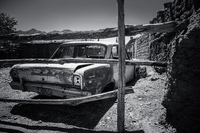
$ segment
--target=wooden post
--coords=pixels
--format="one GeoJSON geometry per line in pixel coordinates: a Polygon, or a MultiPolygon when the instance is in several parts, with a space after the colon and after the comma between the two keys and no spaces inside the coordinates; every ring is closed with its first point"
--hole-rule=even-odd
{"type": "Polygon", "coordinates": [[[148,46],[149,44],[148,48],[149,56],[148,54],[148,59],[151,60],[151,34],[149,34],[149,42],[148,46]]]}
{"type": "Polygon", "coordinates": [[[137,39],[136,39],[134,44],[135,50],[135,60],[137,57],[137,39]]]}
{"type": "MultiPolygon", "coordinates": [[[[134,57],[134,47],[135,45],[132,45],[132,60],[134,57]]],[[[135,44],[135,42],[133,43],[135,44]]]]}
{"type": "Polygon", "coordinates": [[[118,90],[118,97],[117,114],[117,126],[118,132],[123,132],[125,131],[124,124],[125,107],[124,103],[125,89],[124,90],[125,86],[125,34],[124,17],[124,0],[117,0],[118,6],[118,29],[119,47],[119,73],[118,90]]]}

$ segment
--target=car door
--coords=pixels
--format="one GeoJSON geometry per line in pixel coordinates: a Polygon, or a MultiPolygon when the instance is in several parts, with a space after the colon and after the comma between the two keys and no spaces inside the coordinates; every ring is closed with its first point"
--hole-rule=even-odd
{"type": "MultiPolygon", "coordinates": [[[[136,66],[132,65],[126,65],[125,78],[126,83],[130,81],[134,78],[134,69],[135,71],[134,67],[136,66]]],[[[119,74],[118,76],[119,70],[119,63],[113,65],[114,75],[114,79],[116,83],[116,87],[118,86],[119,74]]],[[[112,55],[112,59],[118,59],[118,45],[113,45],[112,47],[112,51],[111,49],[112,53],[111,53],[112,55]]],[[[127,54],[128,53],[124,53],[126,54],[126,60],[130,60],[127,54]]]]}

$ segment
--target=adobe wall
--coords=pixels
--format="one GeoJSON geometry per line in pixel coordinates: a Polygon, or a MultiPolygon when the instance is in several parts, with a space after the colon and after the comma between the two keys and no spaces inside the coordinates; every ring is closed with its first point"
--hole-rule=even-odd
{"type": "Polygon", "coordinates": [[[150,23],[154,23],[165,22],[174,20],[181,21],[186,20],[188,24],[187,29],[174,33],[162,33],[150,34],[151,38],[149,42],[149,35],[143,36],[136,41],[140,42],[136,46],[141,50],[137,50],[137,58],[143,59],[142,58],[159,61],[165,61],[170,64],[167,69],[168,77],[168,84],[166,88],[169,91],[163,101],[163,105],[167,108],[167,114],[166,118],[169,123],[177,129],[177,132],[185,133],[198,132],[200,131],[200,75],[200,12],[200,0],[174,0],[173,2],[169,2],[164,4],[164,10],[158,12],[157,17],[153,19],[150,23]],[[147,53],[142,53],[146,51],[147,53]]]}
{"type": "Polygon", "coordinates": [[[135,41],[136,49],[136,53],[134,57],[138,59],[149,59],[149,35],[144,35],[144,36],[140,38],[135,41]]]}
{"type": "MultiPolygon", "coordinates": [[[[145,35],[136,40],[137,44],[135,44],[137,48],[136,54],[136,58],[141,59],[145,59],[156,60],[165,61],[169,59],[169,52],[171,48],[171,46],[167,45],[170,41],[174,39],[174,36],[178,33],[165,33],[159,34],[161,33],[155,33],[157,34],[145,35]],[[151,45],[148,44],[151,43],[151,45]],[[150,35],[150,39],[149,37],[150,35]]],[[[157,16],[149,22],[151,23],[149,24],[161,23],[171,21],[179,21],[188,20],[193,13],[199,9],[200,1],[198,0],[175,0],[172,2],[168,2],[164,4],[164,9],[160,11],[157,12],[157,16]]]]}
{"type": "Polygon", "coordinates": [[[171,42],[170,41],[171,51],[169,61],[172,64],[168,68],[169,83],[168,88],[168,93],[164,101],[163,100],[163,104],[167,109],[167,119],[172,125],[176,127],[179,132],[185,132],[189,133],[194,132],[199,132],[200,128],[200,75],[200,19],[200,10],[193,14],[189,21],[188,29],[177,34],[171,42]]]}

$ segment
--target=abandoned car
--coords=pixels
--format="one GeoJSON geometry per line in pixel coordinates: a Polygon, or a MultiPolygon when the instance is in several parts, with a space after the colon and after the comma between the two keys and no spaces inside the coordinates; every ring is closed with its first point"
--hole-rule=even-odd
{"type": "MultiPolygon", "coordinates": [[[[118,63],[71,63],[38,63],[18,64],[14,65],[11,70],[10,73],[12,80],[10,84],[11,88],[13,89],[38,93],[42,95],[52,96],[56,96],[64,98],[71,98],[87,96],[101,93],[105,91],[109,91],[117,88],[118,76],[118,63]]],[[[50,59],[63,59],[70,58],[83,59],[85,58],[98,60],[99,59],[118,59],[118,43],[93,42],[86,42],[70,42],[62,44],[59,47],[54,53],[50,59]]],[[[134,78],[134,65],[126,65],[125,79],[127,83],[134,78]]],[[[130,60],[127,54],[126,52],[126,59],[130,60]]]]}

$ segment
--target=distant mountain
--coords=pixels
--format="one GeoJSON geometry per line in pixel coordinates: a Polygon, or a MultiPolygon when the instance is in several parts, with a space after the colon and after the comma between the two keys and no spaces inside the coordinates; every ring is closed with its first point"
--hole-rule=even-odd
{"type": "Polygon", "coordinates": [[[74,32],[68,29],[66,29],[61,31],[55,30],[47,33],[50,34],[57,34],[55,33],[59,34],[62,34],[74,32]]]}
{"type": "MultiPolygon", "coordinates": [[[[18,34],[23,34],[27,35],[34,34],[47,34],[46,32],[38,30],[34,28],[31,29],[26,31],[19,30],[15,32],[18,34]]],[[[74,32],[68,29],[66,29],[61,31],[56,30],[48,32],[48,34],[61,34],[69,33],[74,32]]]]}
{"type": "Polygon", "coordinates": [[[48,34],[60,34],[60,31],[56,30],[48,32],[48,34]]]}
{"type": "Polygon", "coordinates": [[[32,29],[25,31],[19,30],[15,33],[20,34],[46,34],[46,32],[37,30],[38,29],[33,28],[32,29]]]}
{"type": "Polygon", "coordinates": [[[69,33],[74,32],[68,29],[66,29],[61,31],[63,33],[69,33]]]}

